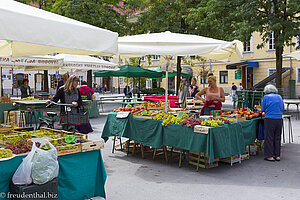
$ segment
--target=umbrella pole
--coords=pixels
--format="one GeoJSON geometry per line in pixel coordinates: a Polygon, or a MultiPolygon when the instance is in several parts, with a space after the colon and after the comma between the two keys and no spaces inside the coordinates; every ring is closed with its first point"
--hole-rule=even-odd
{"type": "Polygon", "coordinates": [[[167,113],[167,106],[168,102],[167,104],[168,100],[168,72],[169,62],[167,62],[166,71],[166,82],[165,97],[165,113],[167,113]]]}

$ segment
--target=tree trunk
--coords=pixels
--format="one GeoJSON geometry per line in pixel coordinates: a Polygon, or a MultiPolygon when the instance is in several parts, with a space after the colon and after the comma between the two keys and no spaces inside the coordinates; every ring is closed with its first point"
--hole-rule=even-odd
{"type": "Polygon", "coordinates": [[[88,70],[90,71],[87,71],[87,86],[91,88],[93,88],[92,85],[92,70],[88,70]]]}
{"type": "Polygon", "coordinates": [[[177,56],[177,76],[176,91],[176,95],[178,95],[179,88],[181,79],[181,56],[177,56]]]}
{"type": "Polygon", "coordinates": [[[282,56],[283,52],[283,48],[282,46],[280,47],[276,47],[276,86],[278,90],[280,95],[283,95],[282,80],[282,61],[283,57],[282,56]]]}
{"type": "Polygon", "coordinates": [[[48,70],[44,70],[44,83],[43,88],[44,92],[50,93],[49,92],[49,88],[48,75],[48,70]]]}

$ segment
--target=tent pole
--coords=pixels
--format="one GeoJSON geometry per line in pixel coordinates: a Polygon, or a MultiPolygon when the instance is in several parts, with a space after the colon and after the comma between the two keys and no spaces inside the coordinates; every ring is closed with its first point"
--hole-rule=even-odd
{"type": "Polygon", "coordinates": [[[165,97],[165,113],[167,113],[168,109],[167,110],[168,98],[168,77],[169,63],[169,57],[167,57],[167,61],[166,72],[166,82],[165,97]]]}
{"type": "Polygon", "coordinates": [[[3,88],[2,85],[3,87],[2,82],[2,67],[0,67],[0,97],[4,96],[3,95],[3,88]]]}

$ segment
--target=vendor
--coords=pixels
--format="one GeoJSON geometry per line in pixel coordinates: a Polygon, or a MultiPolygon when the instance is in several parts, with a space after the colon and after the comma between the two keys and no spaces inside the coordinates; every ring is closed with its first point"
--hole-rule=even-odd
{"type": "Polygon", "coordinates": [[[216,78],[214,75],[210,75],[208,78],[208,82],[209,86],[208,87],[203,89],[195,95],[196,98],[202,100],[204,103],[204,105],[200,113],[200,115],[210,115],[210,112],[213,110],[221,110],[222,104],[221,102],[225,102],[225,97],[223,88],[219,87],[217,87],[216,82],[216,78]],[[200,96],[205,94],[206,95],[206,99],[203,98],[200,96]]]}
{"type": "Polygon", "coordinates": [[[21,98],[25,98],[31,96],[33,92],[33,90],[31,90],[29,85],[29,81],[28,79],[24,79],[23,82],[22,86],[20,87],[21,93],[21,98]]]}
{"type": "Polygon", "coordinates": [[[180,83],[180,85],[178,93],[178,97],[179,103],[183,104],[182,105],[181,107],[185,108],[186,106],[186,99],[189,95],[189,93],[187,85],[187,81],[186,79],[182,79],[180,83]]]}
{"type": "Polygon", "coordinates": [[[283,122],[282,115],[284,111],[284,103],[281,96],[277,94],[278,92],[277,88],[275,86],[271,85],[267,85],[264,89],[265,95],[262,102],[261,109],[265,114],[264,124],[265,128],[264,146],[264,150],[265,160],[270,161],[280,161],[280,154],[281,140],[282,126],[283,122]]]}
{"type": "Polygon", "coordinates": [[[199,92],[199,88],[196,84],[197,81],[195,77],[194,76],[191,80],[191,85],[189,87],[189,92],[191,97],[195,97],[195,95],[199,92]]]}

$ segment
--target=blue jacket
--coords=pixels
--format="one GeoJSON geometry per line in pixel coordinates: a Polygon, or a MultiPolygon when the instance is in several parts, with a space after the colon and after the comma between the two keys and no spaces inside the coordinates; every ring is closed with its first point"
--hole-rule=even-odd
{"type": "Polygon", "coordinates": [[[261,109],[264,113],[265,111],[265,118],[278,119],[282,119],[282,115],[284,111],[284,103],[281,96],[277,94],[268,94],[270,95],[265,95],[262,102],[261,109]]]}

